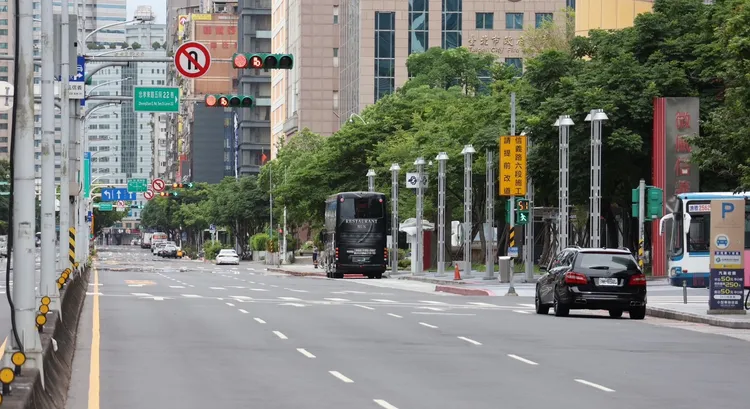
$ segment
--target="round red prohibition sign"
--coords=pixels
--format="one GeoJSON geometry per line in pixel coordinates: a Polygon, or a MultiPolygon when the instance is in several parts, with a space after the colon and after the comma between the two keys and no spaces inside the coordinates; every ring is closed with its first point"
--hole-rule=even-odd
{"type": "Polygon", "coordinates": [[[148,191],[144,192],[144,198],[147,200],[149,200],[153,199],[154,195],[154,192],[151,190],[146,190],[148,191]]]}
{"type": "Polygon", "coordinates": [[[161,179],[154,179],[152,182],[152,187],[156,192],[160,192],[164,190],[166,186],[165,182],[161,179]]]}
{"type": "Polygon", "coordinates": [[[176,68],[181,75],[188,78],[197,78],[206,74],[211,64],[211,58],[209,50],[202,44],[198,42],[188,42],[180,46],[175,53],[174,61],[176,68]]]}

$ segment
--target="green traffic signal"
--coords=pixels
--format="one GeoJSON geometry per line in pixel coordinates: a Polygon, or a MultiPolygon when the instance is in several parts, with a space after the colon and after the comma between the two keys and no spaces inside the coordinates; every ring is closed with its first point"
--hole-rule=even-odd
{"type": "Polygon", "coordinates": [[[515,223],[518,225],[525,225],[529,223],[529,218],[530,202],[528,199],[518,198],[516,200],[516,214],[515,212],[516,218],[515,223]]]}
{"type": "Polygon", "coordinates": [[[293,54],[253,53],[235,53],[232,59],[234,68],[237,69],[292,69],[294,64],[293,54]]]}
{"type": "Polygon", "coordinates": [[[663,190],[655,187],[649,186],[647,190],[646,207],[646,218],[655,219],[663,217],[663,190]]]}

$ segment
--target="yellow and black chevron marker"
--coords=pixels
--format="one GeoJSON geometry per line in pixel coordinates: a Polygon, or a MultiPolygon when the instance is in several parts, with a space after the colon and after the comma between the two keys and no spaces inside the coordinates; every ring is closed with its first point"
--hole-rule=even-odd
{"type": "Polygon", "coordinates": [[[640,267],[642,271],[644,267],[644,241],[643,239],[639,239],[638,257],[639,267],[640,267]]]}
{"type": "Polygon", "coordinates": [[[515,247],[515,227],[510,227],[509,230],[509,247],[515,247]]]}
{"type": "Polygon", "coordinates": [[[76,229],[71,227],[70,229],[69,227],[69,260],[71,265],[75,267],[76,245],[76,229]]]}

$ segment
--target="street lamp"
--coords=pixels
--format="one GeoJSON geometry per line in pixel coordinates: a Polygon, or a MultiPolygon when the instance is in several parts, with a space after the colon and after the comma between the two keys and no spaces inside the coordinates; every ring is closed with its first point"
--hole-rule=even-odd
{"type": "MultiPolygon", "coordinates": [[[[149,16],[141,15],[135,16],[132,20],[116,22],[99,27],[95,29],[86,35],[83,42],[83,47],[84,55],[88,52],[87,43],[90,37],[102,30],[116,26],[129,24],[136,23],[140,23],[151,22],[155,20],[153,14],[149,16]]],[[[83,21],[84,32],[85,31],[86,21],[86,16],[84,12],[83,21]]]]}
{"type": "Polygon", "coordinates": [[[552,126],[558,127],[559,137],[559,238],[559,250],[567,249],[568,243],[569,217],[568,211],[569,201],[569,129],[574,123],[569,115],[561,115],[552,126]]]}
{"type": "Polygon", "coordinates": [[[423,228],[422,224],[423,220],[423,208],[424,186],[424,166],[426,163],[423,157],[418,157],[414,163],[416,165],[418,174],[418,179],[416,203],[416,260],[415,273],[420,275],[423,271],[423,228]]]}
{"type": "Polygon", "coordinates": [[[366,175],[368,178],[368,190],[369,192],[373,192],[375,191],[374,184],[374,179],[376,175],[375,171],[373,169],[369,169],[366,175]]]}
{"type": "Polygon", "coordinates": [[[470,143],[464,146],[461,152],[465,159],[464,180],[464,247],[464,274],[469,277],[472,271],[471,256],[472,239],[471,235],[472,229],[472,156],[476,151],[470,143]]]}
{"type": "Polygon", "coordinates": [[[435,159],[438,161],[438,231],[438,250],[437,271],[437,275],[440,276],[444,275],[445,271],[445,223],[446,179],[446,162],[449,158],[446,152],[440,152],[435,159]]]}
{"type": "Polygon", "coordinates": [[[93,91],[100,87],[111,84],[122,82],[124,82],[132,79],[132,77],[128,77],[126,78],[113,80],[104,82],[105,83],[98,84],[92,88],[88,89],[88,95],[86,96],[90,96],[93,91]]]}
{"type": "MultiPolygon", "coordinates": [[[[525,267],[525,272],[526,282],[532,282],[534,271],[534,195],[533,182],[531,176],[528,176],[527,181],[527,198],[529,202],[528,218],[529,222],[525,227],[525,245],[524,249],[525,267]]],[[[527,156],[530,156],[532,146],[532,142],[530,136],[527,143],[527,156]]],[[[526,130],[521,132],[521,136],[526,136],[530,133],[526,130]]]]}
{"type": "Polygon", "coordinates": [[[391,227],[392,243],[391,256],[392,272],[391,274],[395,276],[398,272],[398,231],[399,227],[398,206],[398,178],[400,167],[398,163],[393,163],[389,169],[392,173],[392,223],[391,227]]]}
{"type": "Polygon", "coordinates": [[[93,55],[93,57],[98,57],[107,55],[115,53],[120,52],[131,50],[133,50],[133,48],[131,47],[126,47],[128,48],[114,49],[109,50],[98,54],[93,55]]]}
{"type": "Polygon", "coordinates": [[[354,118],[358,118],[359,119],[366,125],[367,125],[367,123],[360,115],[356,113],[351,113],[348,120],[350,123],[354,123],[354,118]]]}
{"type": "Polygon", "coordinates": [[[592,109],[585,119],[586,122],[591,122],[591,157],[590,196],[590,247],[595,248],[600,247],[601,235],[601,214],[602,154],[602,140],[601,133],[603,120],[604,121],[609,119],[602,109],[592,109]]]}

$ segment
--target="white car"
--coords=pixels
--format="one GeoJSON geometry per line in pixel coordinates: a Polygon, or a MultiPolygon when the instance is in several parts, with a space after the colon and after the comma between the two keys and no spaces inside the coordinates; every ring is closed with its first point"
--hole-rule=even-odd
{"type": "Polygon", "coordinates": [[[235,250],[231,249],[222,249],[219,253],[216,258],[216,265],[228,264],[232,264],[239,265],[239,257],[235,250]]]}

